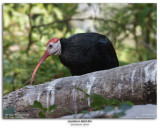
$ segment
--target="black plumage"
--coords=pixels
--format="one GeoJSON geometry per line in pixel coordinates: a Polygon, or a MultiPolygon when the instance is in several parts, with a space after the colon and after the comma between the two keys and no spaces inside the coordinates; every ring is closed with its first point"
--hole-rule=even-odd
{"type": "Polygon", "coordinates": [[[63,38],[60,39],[61,45],[61,55],[59,56],[60,60],[70,71],[72,75],[80,75],[96,71],[102,70],[109,69],[119,66],[119,64],[116,53],[112,44],[109,39],[105,36],[97,33],[81,33],[73,35],[67,39],[63,38]]]}

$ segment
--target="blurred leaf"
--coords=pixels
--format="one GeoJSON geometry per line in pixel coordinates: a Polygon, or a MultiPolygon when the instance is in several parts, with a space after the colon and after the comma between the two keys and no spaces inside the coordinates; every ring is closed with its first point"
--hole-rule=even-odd
{"type": "Polygon", "coordinates": [[[113,106],[107,106],[102,110],[106,113],[107,113],[115,109],[114,108],[113,106]]]}
{"type": "Polygon", "coordinates": [[[123,111],[121,112],[115,113],[112,118],[119,118],[125,115],[125,112],[123,111]]]}
{"type": "Polygon", "coordinates": [[[126,101],[123,103],[129,104],[131,106],[135,105],[130,101],[126,101]]]}
{"type": "Polygon", "coordinates": [[[105,104],[106,106],[107,100],[105,98],[98,94],[92,94],[91,97],[91,107],[92,107],[97,109],[104,106],[105,104]]]}
{"type": "Polygon", "coordinates": [[[40,109],[44,112],[42,113],[46,113],[47,112],[47,108],[42,108],[40,109]]]}
{"type": "Polygon", "coordinates": [[[39,118],[46,118],[46,117],[42,111],[41,110],[38,114],[39,118]]]}
{"type": "Polygon", "coordinates": [[[37,101],[34,101],[34,105],[33,103],[32,107],[37,108],[38,108],[42,109],[43,107],[41,103],[37,101]]]}
{"type": "Polygon", "coordinates": [[[85,94],[86,97],[89,97],[91,95],[87,94],[87,92],[80,88],[76,87],[74,87],[75,89],[85,94]]]}
{"type": "Polygon", "coordinates": [[[69,109],[62,108],[60,109],[71,114],[74,114],[74,112],[69,109]]]}
{"type": "Polygon", "coordinates": [[[133,106],[127,103],[123,103],[117,108],[123,111],[125,111],[131,108],[133,106]]]}
{"type": "Polygon", "coordinates": [[[57,105],[53,105],[49,107],[49,111],[51,111],[57,108],[57,105]]]}
{"type": "Polygon", "coordinates": [[[113,105],[117,106],[121,104],[122,103],[118,100],[113,98],[111,98],[107,100],[107,104],[112,105],[113,105]]]}
{"type": "Polygon", "coordinates": [[[139,19],[141,24],[144,25],[144,20],[145,22],[146,17],[150,11],[151,9],[149,7],[145,7],[143,10],[138,13],[139,19]]]}
{"type": "Polygon", "coordinates": [[[87,99],[85,98],[81,98],[81,101],[85,101],[87,99]]]}
{"type": "Polygon", "coordinates": [[[83,110],[79,113],[90,114],[88,110],[83,110]]]}
{"type": "Polygon", "coordinates": [[[3,110],[3,111],[4,116],[6,114],[14,114],[15,112],[15,111],[14,107],[9,107],[11,106],[7,107],[7,108],[3,110]]]}

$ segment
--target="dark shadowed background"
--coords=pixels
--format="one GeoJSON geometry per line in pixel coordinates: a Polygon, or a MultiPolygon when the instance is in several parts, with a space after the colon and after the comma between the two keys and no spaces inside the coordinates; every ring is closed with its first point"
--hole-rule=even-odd
{"type": "MultiPolygon", "coordinates": [[[[136,62],[138,62],[152,59],[156,59],[157,39],[157,4],[95,4],[46,4],[40,3],[42,4],[3,4],[3,94],[6,94],[12,91],[16,90],[29,84],[30,78],[34,69],[36,65],[40,59],[46,48],[46,44],[48,40],[55,37],[59,38],[64,37],[66,38],[74,34],[84,32],[97,32],[106,35],[110,39],[114,46],[116,50],[120,64],[121,66],[136,62]]],[[[62,65],[59,60],[58,56],[52,56],[47,59],[40,67],[37,72],[35,77],[34,84],[39,84],[45,82],[50,81],[54,79],[71,75],[68,69],[62,65]]]]}

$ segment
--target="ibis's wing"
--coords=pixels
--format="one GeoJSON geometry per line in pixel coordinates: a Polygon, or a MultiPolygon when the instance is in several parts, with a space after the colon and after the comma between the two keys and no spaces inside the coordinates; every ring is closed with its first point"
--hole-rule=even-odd
{"type": "Polygon", "coordinates": [[[109,64],[108,60],[109,62],[110,60],[110,65],[111,67],[115,67],[119,66],[119,64],[117,56],[114,48],[112,44],[108,38],[106,37],[101,38],[103,37],[101,37],[98,42],[97,44],[97,48],[101,57],[105,58],[106,63],[108,63],[109,64]]]}

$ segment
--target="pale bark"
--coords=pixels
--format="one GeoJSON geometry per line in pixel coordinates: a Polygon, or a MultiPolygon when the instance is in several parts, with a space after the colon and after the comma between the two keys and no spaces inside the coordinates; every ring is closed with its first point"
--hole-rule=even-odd
{"type": "Polygon", "coordinates": [[[84,90],[88,90],[87,93],[90,94],[96,93],[101,95],[107,98],[114,98],[118,99],[123,102],[128,100],[133,102],[135,104],[147,104],[149,103],[156,104],[157,84],[157,64],[156,60],[146,61],[127,65],[108,70],[99,71],[79,76],[74,76],[58,79],[38,85],[33,86],[29,85],[8,94],[3,97],[3,110],[10,106],[15,108],[16,113],[25,113],[29,115],[24,118],[37,118],[38,109],[32,108],[30,106],[36,100],[42,103],[43,106],[47,108],[55,103],[58,107],[53,113],[52,115],[47,118],[52,118],[59,117],[70,114],[62,109],[68,109],[76,113],[83,109],[87,108],[90,103],[90,99],[85,102],[80,99],[84,97],[84,94],[73,87],[77,87],[84,90]]]}

